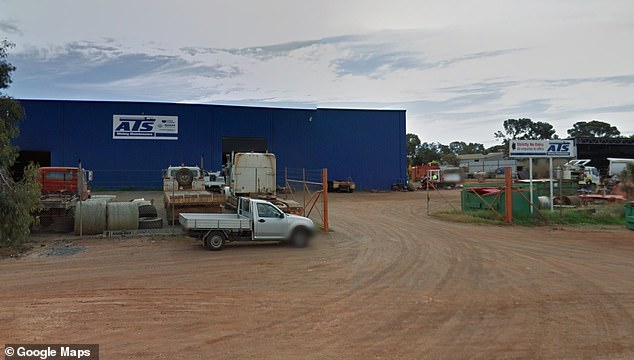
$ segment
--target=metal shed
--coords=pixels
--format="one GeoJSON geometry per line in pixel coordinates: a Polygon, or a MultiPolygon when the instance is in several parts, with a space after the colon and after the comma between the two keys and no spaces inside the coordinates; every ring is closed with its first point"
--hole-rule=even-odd
{"type": "Polygon", "coordinates": [[[610,161],[606,158],[634,158],[634,139],[630,138],[574,138],[577,149],[577,159],[591,159],[590,165],[596,167],[603,176],[607,175],[610,161]]]}
{"type": "Polygon", "coordinates": [[[203,155],[205,169],[220,170],[226,153],[232,151],[268,151],[276,154],[278,171],[285,167],[317,169],[327,167],[331,179],[354,179],[359,189],[389,189],[394,180],[406,178],[405,130],[405,110],[307,109],[291,109],[216,105],[134,102],[43,100],[19,100],[26,111],[26,118],[21,125],[20,135],[15,142],[20,147],[20,162],[36,161],[45,166],[75,166],[80,158],[85,167],[94,171],[93,189],[148,189],[159,188],[161,183],[161,170],[171,164],[199,164],[203,155]]]}

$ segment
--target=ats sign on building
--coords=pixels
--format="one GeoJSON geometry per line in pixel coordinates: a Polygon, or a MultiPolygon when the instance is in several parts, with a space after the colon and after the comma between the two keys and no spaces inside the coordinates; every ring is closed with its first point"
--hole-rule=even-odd
{"type": "Polygon", "coordinates": [[[178,140],[178,116],[133,115],[113,115],[113,139],[136,139],[159,140],[178,140]]]}
{"type": "Polygon", "coordinates": [[[509,149],[509,157],[518,157],[522,158],[535,157],[564,157],[569,158],[576,157],[576,149],[574,140],[510,140],[509,149]]]}

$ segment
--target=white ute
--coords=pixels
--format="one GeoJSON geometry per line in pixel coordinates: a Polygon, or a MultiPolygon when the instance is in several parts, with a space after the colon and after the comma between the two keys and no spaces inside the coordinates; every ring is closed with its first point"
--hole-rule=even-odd
{"type": "Polygon", "coordinates": [[[236,214],[184,213],[180,214],[179,221],[188,235],[202,238],[204,246],[211,250],[221,250],[225,243],[232,241],[290,241],[295,247],[305,247],[315,232],[315,226],[311,219],[301,216],[286,214],[273,204],[267,201],[263,200],[240,197],[236,214]]]}

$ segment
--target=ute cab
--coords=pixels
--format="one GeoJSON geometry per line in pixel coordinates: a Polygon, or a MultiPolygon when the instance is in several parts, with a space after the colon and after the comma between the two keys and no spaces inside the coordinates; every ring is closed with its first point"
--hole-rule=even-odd
{"type": "Polygon", "coordinates": [[[92,180],[92,171],[86,170],[82,168],[72,167],[40,167],[39,172],[38,181],[41,186],[41,192],[43,196],[57,194],[78,195],[81,201],[89,198],[91,193],[88,187],[88,183],[92,180]]]}

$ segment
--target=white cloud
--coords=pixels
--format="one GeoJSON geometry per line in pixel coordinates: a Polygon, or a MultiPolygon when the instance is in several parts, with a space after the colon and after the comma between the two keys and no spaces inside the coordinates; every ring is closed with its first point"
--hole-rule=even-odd
{"type": "Polygon", "coordinates": [[[322,106],[401,108],[408,110],[408,131],[418,132],[424,140],[446,142],[457,140],[495,143],[492,134],[506,118],[526,117],[553,123],[561,136],[576,121],[597,118],[617,125],[623,133],[634,133],[632,90],[634,86],[634,50],[628,46],[633,29],[634,4],[630,1],[478,1],[332,1],[309,1],[275,0],[263,3],[244,0],[230,1],[180,1],[178,7],[167,1],[146,2],[118,0],[100,3],[69,0],[42,3],[31,0],[4,0],[12,26],[22,32],[14,59],[18,69],[12,94],[19,97],[84,98],[263,104],[306,104],[322,106]]]}

